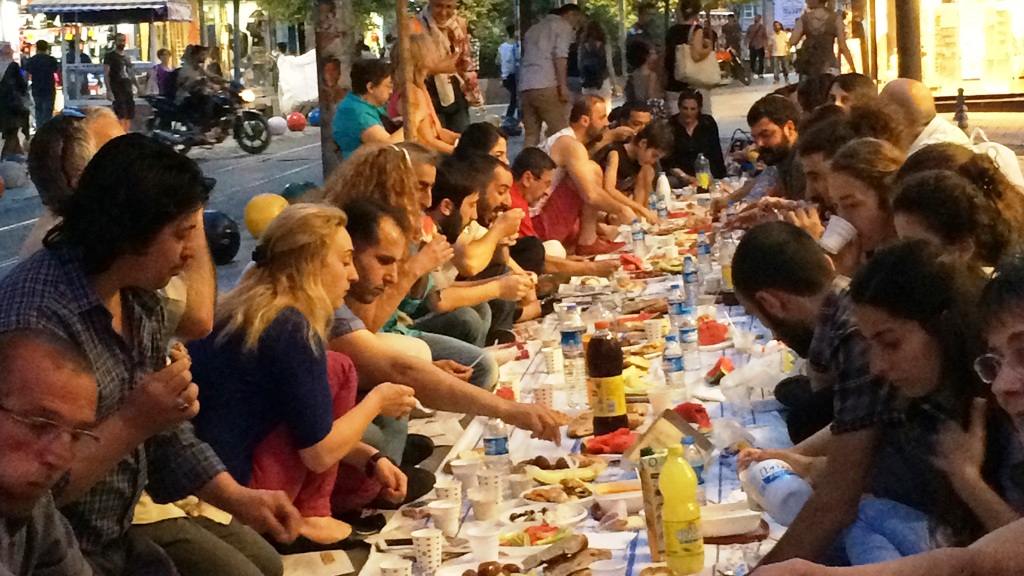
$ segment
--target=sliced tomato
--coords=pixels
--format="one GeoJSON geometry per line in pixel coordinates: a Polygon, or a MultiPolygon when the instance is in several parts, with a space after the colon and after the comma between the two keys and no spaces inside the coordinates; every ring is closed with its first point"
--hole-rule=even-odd
{"type": "Polygon", "coordinates": [[[558,528],[547,524],[538,525],[527,527],[523,532],[529,537],[531,545],[533,545],[537,542],[544,540],[553,536],[558,532],[558,528]]]}

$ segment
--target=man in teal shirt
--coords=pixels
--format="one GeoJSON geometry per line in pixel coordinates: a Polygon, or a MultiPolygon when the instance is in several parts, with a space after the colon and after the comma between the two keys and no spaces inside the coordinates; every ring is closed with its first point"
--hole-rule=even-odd
{"type": "Polygon", "coordinates": [[[351,74],[352,90],[338,106],[333,121],[333,136],[340,149],[343,158],[347,158],[363,144],[376,143],[394,143],[402,141],[402,132],[399,130],[390,135],[384,127],[382,119],[386,114],[384,107],[392,93],[392,66],[386,61],[375,59],[361,59],[353,64],[351,74]]]}

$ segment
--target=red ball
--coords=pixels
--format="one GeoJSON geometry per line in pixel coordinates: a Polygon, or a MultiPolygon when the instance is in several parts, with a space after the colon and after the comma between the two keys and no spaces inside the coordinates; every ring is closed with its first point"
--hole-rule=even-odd
{"type": "Polygon", "coordinates": [[[292,131],[303,131],[306,127],[307,121],[304,115],[299,112],[292,112],[287,118],[287,122],[288,128],[292,131]]]}

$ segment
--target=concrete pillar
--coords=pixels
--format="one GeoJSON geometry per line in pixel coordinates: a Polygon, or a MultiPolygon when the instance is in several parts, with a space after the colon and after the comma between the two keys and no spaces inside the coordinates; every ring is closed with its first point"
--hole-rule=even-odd
{"type": "Polygon", "coordinates": [[[920,0],[897,0],[896,5],[897,37],[897,45],[899,64],[899,76],[922,81],[921,42],[920,22],[921,24],[920,0]]]}

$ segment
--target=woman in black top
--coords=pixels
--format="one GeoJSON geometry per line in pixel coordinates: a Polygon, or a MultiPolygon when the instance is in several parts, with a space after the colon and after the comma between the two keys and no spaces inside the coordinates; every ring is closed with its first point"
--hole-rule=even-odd
{"type": "Polygon", "coordinates": [[[599,22],[591,19],[583,30],[580,36],[578,51],[578,67],[582,83],[582,94],[598,96],[610,103],[613,95],[613,90],[618,91],[614,78],[614,71],[611,67],[610,47],[607,40],[607,34],[599,22]]]}
{"type": "Polygon", "coordinates": [[[9,43],[3,42],[0,46],[0,129],[4,142],[0,156],[6,156],[12,154],[25,154],[18,133],[23,127],[27,127],[29,112],[26,103],[28,88],[28,84],[18,63],[13,61],[13,50],[9,43]]]}
{"type": "Polygon", "coordinates": [[[671,154],[664,163],[671,175],[679,179],[681,184],[694,183],[696,174],[696,162],[699,154],[703,154],[709,161],[712,176],[717,179],[724,178],[727,174],[717,123],[711,115],[702,114],[703,96],[698,91],[688,90],[681,93],[678,103],[680,112],[672,117],[669,122],[674,134],[674,146],[671,154]]]}

